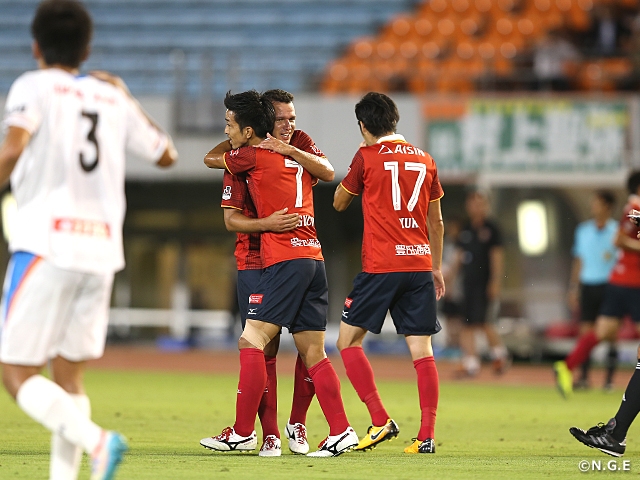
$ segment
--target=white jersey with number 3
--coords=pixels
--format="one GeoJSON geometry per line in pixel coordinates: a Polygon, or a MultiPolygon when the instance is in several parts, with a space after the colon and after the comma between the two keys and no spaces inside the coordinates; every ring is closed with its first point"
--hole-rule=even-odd
{"type": "Polygon", "coordinates": [[[75,76],[60,69],[52,68],[24,73],[13,83],[6,102],[3,127],[21,127],[32,135],[11,176],[11,187],[17,203],[17,214],[10,241],[10,251],[25,251],[41,256],[60,268],[92,273],[109,273],[123,268],[122,226],[125,212],[124,180],[125,176],[125,151],[149,161],[157,161],[168,146],[168,138],[150,123],[135,102],[120,90],[112,85],[89,76],[75,76]]]}

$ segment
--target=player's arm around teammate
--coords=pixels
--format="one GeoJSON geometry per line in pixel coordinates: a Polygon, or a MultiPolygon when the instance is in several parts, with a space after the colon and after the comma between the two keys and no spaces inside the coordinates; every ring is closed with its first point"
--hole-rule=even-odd
{"type": "Polygon", "coordinates": [[[296,115],[294,103],[294,96],[289,92],[279,89],[272,89],[263,93],[263,97],[271,101],[276,114],[275,118],[274,129],[271,135],[268,134],[266,139],[261,142],[258,147],[276,152],[291,158],[298,163],[314,177],[323,181],[330,182],[334,180],[335,174],[333,167],[324,154],[307,134],[296,129],[296,115]]]}
{"type": "Polygon", "coordinates": [[[202,440],[201,444],[214,450],[253,450],[257,444],[254,424],[259,402],[266,384],[264,347],[279,333],[282,326],[286,326],[293,335],[296,346],[314,384],[317,397],[330,428],[329,435],[318,451],[308,455],[315,456],[336,456],[349,450],[358,443],[357,436],[349,424],[340,395],[340,382],[324,350],[324,334],[328,301],[328,291],[322,253],[315,229],[312,188],[313,176],[299,165],[281,154],[256,147],[273,128],[275,117],[274,105],[254,91],[228,96],[224,101],[228,109],[225,116],[227,124],[225,131],[234,150],[222,157],[222,162],[210,156],[207,165],[219,168],[221,164],[234,175],[246,172],[258,216],[266,216],[283,207],[293,208],[305,220],[291,233],[264,233],[261,238],[261,252],[265,270],[256,289],[249,299],[250,307],[245,327],[238,343],[241,363],[235,426],[224,429],[220,435],[202,440]]]}

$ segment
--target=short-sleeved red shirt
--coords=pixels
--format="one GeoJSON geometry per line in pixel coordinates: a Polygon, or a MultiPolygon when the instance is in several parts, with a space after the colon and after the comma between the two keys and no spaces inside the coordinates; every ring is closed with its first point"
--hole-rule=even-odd
{"type": "MultiPolygon", "coordinates": [[[[246,174],[233,175],[225,170],[223,180],[223,189],[221,207],[226,208],[233,208],[239,210],[248,218],[257,218],[257,212],[248,191],[246,174]]],[[[234,253],[238,270],[251,270],[263,268],[262,260],[260,256],[260,234],[256,233],[249,234],[237,232],[235,247],[234,253]]],[[[325,157],[324,153],[317,147],[310,136],[301,130],[294,130],[290,143],[298,149],[321,157],[325,157]]],[[[318,181],[314,179],[314,186],[318,181]]]]}
{"type": "MultiPolygon", "coordinates": [[[[620,249],[616,263],[610,275],[609,282],[613,285],[635,288],[640,288],[640,253],[633,252],[625,249],[620,249]]],[[[620,232],[630,238],[637,239],[638,228],[631,222],[627,216],[632,209],[640,210],[640,197],[635,195],[631,195],[623,210],[623,213],[620,222],[620,232]]]]}
{"type": "Polygon", "coordinates": [[[360,148],[354,157],[348,172],[341,184],[346,191],[355,195],[362,194],[362,205],[364,221],[362,256],[363,271],[369,273],[381,273],[407,271],[432,271],[432,265],[427,226],[427,215],[429,202],[440,199],[444,194],[438,178],[436,164],[430,155],[405,141],[401,134],[381,138],[377,144],[360,148]]]}
{"type": "Polygon", "coordinates": [[[278,233],[266,232],[261,235],[261,255],[264,268],[284,261],[301,258],[323,260],[320,243],[315,228],[313,197],[312,187],[316,179],[292,159],[274,152],[249,146],[227,152],[224,157],[227,170],[234,175],[246,173],[248,189],[256,208],[258,218],[264,218],[281,209],[288,208],[288,213],[297,213],[301,217],[299,226],[290,232],[278,233]]]}

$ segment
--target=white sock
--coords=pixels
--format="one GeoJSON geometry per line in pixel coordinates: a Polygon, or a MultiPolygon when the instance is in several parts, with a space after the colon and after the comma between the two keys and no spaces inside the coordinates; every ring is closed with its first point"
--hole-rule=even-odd
{"type": "MultiPolygon", "coordinates": [[[[78,476],[80,466],[83,452],[81,448],[68,441],[58,434],[53,433],[51,440],[50,473],[50,480],[76,480],[78,476]]],[[[91,418],[91,407],[89,398],[83,394],[69,394],[77,407],[87,418],[91,418]]]]}
{"type": "Polygon", "coordinates": [[[60,435],[69,442],[80,447],[89,454],[93,452],[100,442],[103,430],[94,423],[78,408],[69,394],[63,390],[60,386],[40,375],[35,375],[24,381],[17,394],[17,402],[19,407],[32,418],[52,432],[60,435]]]}
{"type": "Polygon", "coordinates": [[[498,345],[500,346],[493,347],[491,350],[492,355],[493,359],[503,359],[507,357],[508,352],[505,346],[503,345],[498,345]]]}
{"type": "Polygon", "coordinates": [[[472,374],[476,374],[479,372],[481,364],[480,363],[479,357],[473,355],[463,356],[462,363],[463,367],[468,373],[472,374]]]}

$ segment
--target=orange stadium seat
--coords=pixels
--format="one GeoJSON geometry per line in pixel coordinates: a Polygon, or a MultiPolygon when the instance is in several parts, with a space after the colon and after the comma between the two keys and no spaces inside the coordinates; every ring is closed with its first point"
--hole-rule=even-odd
{"type": "Polygon", "coordinates": [[[421,94],[434,89],[434,83],[438,68],[438,64],[434,61],[423,57],[418,59],[408,79],[408,89],[413,93],[421,94]]]}
{"type": "Polygon", "coordinates": [[[419,52],[419,48],[417,43],[411,40],[408,40],[401,43],[399,47],[399,52],[402,57],[410,61],[414,60],[417,56],[419,52]]]}
{"type": "Polygon", "coordinates": [[[411,18],[406,15],[402,15],[395,18],[391,23],[391,30],[396,37],[402,38],[408,36],[411,32],[413,26],[412,23],[411,18]]]}
{"type": "Polygon", "coordinates": [[[426,5],[426,10],[427,10],[438,15],[441,15],[451,9],[450,1],[446,0],[430,0],[426,5]]]}
{"type": "Polygon", "coordinates": [[[591,25],[591,19],[589,13],[584,10],[575,4],[576,6],[569,11],[567,24],[573,29],[579,31],[585,31],[589,29],[591,25]]]}
{"type": "Polygon", "coordinates": [[[433,33],[434,28],[434,24],[433,20],[427,17],[420,17],[415,20],[413,27],[415,34],[420,37],[426,37],[433,33]]]}
{"type": "Polygon", "coordinates": [[[452,9],[457,13],[460,14],[464,14],[469,11],[470,7],[470,3],[469,0],[451,0],[452,9]]]}
{"type": "Polygon", "coordinates": [[[583,90],[596,91],[611,91],[615,90],[617,81],[631,73],[632,66],[629,60],[625,58],[613,58],[593,61],[583,63],[578,71],[577,86],[583,90]]]}
{"type": "Polygon", "coordinates": [[[492,9],[493,4],[492,0],[474,0],[474,2],[473,6],[477,12],[483,13],[487,13],[491,11],[492,9]]]}
{"type": "Polygon", "coordinates": [[[370,58],[373,53],[375,40],[371,38],[366,37],[356,41],[353,45],[353,52],[357,58],[365,59],[370,58]]]}
{"type": "Polygon", "coordinates": [[[460,23],[460,30],[462,34],[468,37],[472,37],[476,35],[479,31],[480,27],[479,22],[473,17],[465,17],[460,23]]]}
{"type": "Polygon", "coordinates": [[[475,86],[473,81],[467,73],[467,62],[456,55],[450,59],[442,62],[440,72],[436,79],[436,90],[441,93],[465,93],[473,91],[475,86]]]}

